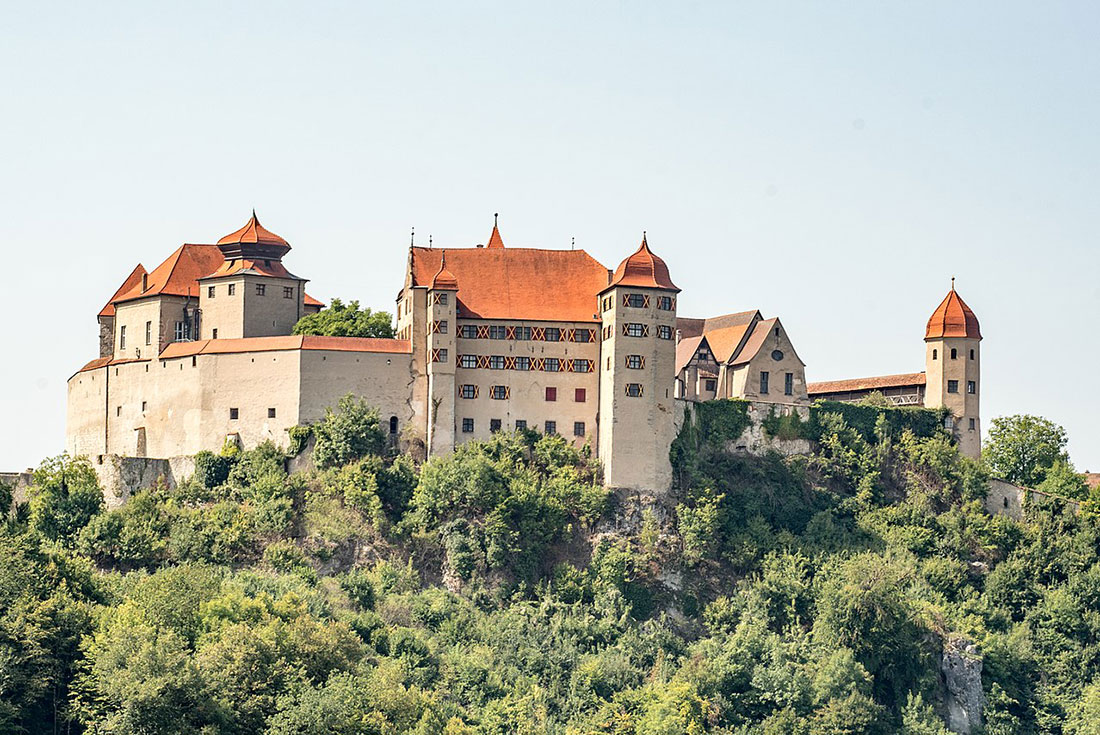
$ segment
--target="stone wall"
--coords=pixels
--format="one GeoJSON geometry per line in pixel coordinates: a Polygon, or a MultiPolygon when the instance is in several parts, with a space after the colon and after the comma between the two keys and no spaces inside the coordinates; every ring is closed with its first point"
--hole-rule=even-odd
{"type": "Polygon", "coordinates": [[[6,472],[0,473],[0,484],[9,486],[13,491],[13,503],[19,503],[27,501],[27,489],[33,482],[33,473],[28,470],[24,472],[6,472]]]}
{"type": "Polygon", "coordinates": [[[985,510],[991,514],[1004,515],[1018,521],[1023,520],[1025,509],[1028,504],[1048,500],[1060,501],[1075,512],[1079,510],[1080,504],[1074,501],[1062,498],[1057,498],[1041,491],[1025,488],[1000,479],[992,478],[989,483],[989,490],[984,503],[985,510]]]}
{"type": "Polygon", "coordinates": [[[173,488],[194,473],[194,459],[191,455],[161,459],[134,457],[124,457],[117,455],[104,455],[93,460],[92,464],[104,493],[105,504],[110,509],[117,508],[124,503],[137,491],[153,487],[162,482],[167,488],[173,488]]]}

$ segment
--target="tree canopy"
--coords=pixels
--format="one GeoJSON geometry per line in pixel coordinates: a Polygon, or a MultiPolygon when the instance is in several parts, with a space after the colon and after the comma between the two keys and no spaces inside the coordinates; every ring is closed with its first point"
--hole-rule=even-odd
{"type": "Polygon", "coordinates": [[[1069,459],[1066,450],[1068,440],[1065,429],[1046,418],[1029,415],[1015,415],[993,419],[983,449],[983,457],[996,477],[1027,487],[1035,488],[1046,479],[1048,473],[1058,464],[1068,464],[1069,459]]]}
{"type": "Polygon", "coordinates": [[[305,315],[294,326],[293,333],[297,335],[392,338],[394,334],[391,314],[383,311],[374,312],[368,307],[360,308],[358,300],[353,300],[345,305],[339,298],[334,298],[328,306],[323,308],[318,313],[305,315]]]}

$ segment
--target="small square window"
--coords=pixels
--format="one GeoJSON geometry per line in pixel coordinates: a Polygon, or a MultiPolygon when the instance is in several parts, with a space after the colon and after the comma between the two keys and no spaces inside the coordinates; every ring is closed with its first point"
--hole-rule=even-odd
{"type": "Polygon", "coordinates": [[[497,400],[506,400],[509,396],[509,391],[507,386],[499,385],[491,386],[491,398],[497,400]]]}
{"type": "Polygon", "coordinates": [[[229,417],[231,420],[235,420],[239,419],[239,408],[229,408],[229,417]]]}
{"type": "Polygon", "coordinates": [[[671,340],[673,336],[672,328],[667,325],[659,325],[657,328],[657,334],[658,338],[667,340],[671,340]]]}
{"type": "Polygon", "coordinates": [[[515,369],[522,371],[529,371],[531,368],[531,362],[529,357],[520,356],[516,358],[515,369]]]}
{"type": "Polygon", "coordinates": [[[641,384],[637,383],[628,383],[625,387],[627,397],[641,397],[643,394],[643,388],[641,384]]]}
{"type": "Polygon", "coordinates": [[[477,367],[477,355],[460,355],[460,367],[468,369],[472,369],[477,367]]]}
{"type": "Polygon", "coordinates": [[[208,289],[208,298],[215,298],[216,292],[216,287],[214,286],[209,286],[208,289]]]}
{"type": "Polygon", "coordinates": [[[506,338],[506,327],[502,325],[492,325],[489,329],[489,339],[502,340],[506,338]]]}
{"type": "Polygon", "coordinates": [[[554,435],[557,433],[555,421],[546,421],[544,425],[544,433],[548,435],[554,435]]]}
{"type": "Polygon", "coordinates": [[[674,305],[672,297],[668,296],[658,296],[657,306],[659,310],[669,311],[673,309],[674,305]]]}
{"type": "Polygon", "coordinates": [[[561,332],[560,328],[549,327],[545,329],[544,337],[545,341],[552,342],[557,342],[561,340],[561,332]]]}
{"type": "Polygon", "coordinates": [[[561,369],[561,361],[557,358],[546,358],[544,361],[544,370],[548,372],[559,372],[561,369]]]}
{"type": "Polygon", "coordinates": [[[256,284],[256,295],[261,296],[265,295],[266,289],[266,284],[256,284]]]}
{"type": "Polygon", "coordinates": [[[501,419],[490,419],[490,431],[493,433],[499,432],[501,429],[501,419]]]}
{"type": "Polygon", "coordinates": [[[717,388],[717,379],[706,379],[704,382],[704,390],[711,392],[716,392],[717,388]]]}
{"type": "Polygon", "coordinates": [[[474,429],[474,418],[462,418],[462,433],[473,433],[474,429]]]}
{"type": "Polygon", "coordinates": [[[267,412],[268,418],[276,418],[276,408],[272,407],[268,407],[267,412]]]}
{"type": "Polygon", "coordinates": [[[435,294],[435,303],[439,305],[448,305],[449,294],[442,292],[435,294]]]}
{"type": "Polygon", "coordinates": [[[234,296],[236,292],[236,284],[228,284],[228,287],[227,292],[229,296],[234,296]]]}
{"type": "Polygon", "coordinates": [[[574,428],[573,432],[575,437],[585,437],[585,422],[574,422],[574,428]]]}
{"type": "Polygon", "coordinates": [[[644,368],[644,358],[640,355],[633,354],[631,355],[627,355],[626,362],[626,367],[630,369],[640,369],[644,368]]]}
{"type": "Polygon", "coordinates": [[[642,294],[631,293],[626,296],[626,305],[633,308],[641,308],[644,306],[645,298],[642,294]]]}
{"type": "Polygon", "coordinates": [[[586,402],[586,388],[575,388],[575,402],[582,403],[586,402]]]}
{"type": "Polygon", "coordinates": [[[516,431],[522,431],[527,429],[527,420],[521,420],[517,419],[515,422],[515,427],[516,431]]]}
{"type": "Polygon", "coordinates": [[[545,387],[545,400],[549,402],[556,401],[557,395],[557,391],[556,387],[545,387]]]}
{"type": "Polygon", "coordinates": [[[463,399],[473,399],[477,397],[477,386],[470,384],[463,384],[460,390],[460,394],[463,399]]]}
{"type": "Polygon", "coordinates": [[[953,394],[957,394],[959,391],[959,380],[948,380],[947,392],[953,394]]]}
{"type": "Polygon", "coordinates": [[[283,287],[283,294],[285,299],[290,299],[294,297],[294,288],[290,286],[283,287]]]}
{"type": "Polygon", "coordinates": [[[627,323],[625,326],[625,335],[632,337],[642,337],[645,333],[645,326],[640,323],[627,323]]]}
{"type": "Polygon", "coordinates": [[[460,337],[467,339],[475,339],[477,336],[477,330],[475,325],[460,325],[460,337]]]}

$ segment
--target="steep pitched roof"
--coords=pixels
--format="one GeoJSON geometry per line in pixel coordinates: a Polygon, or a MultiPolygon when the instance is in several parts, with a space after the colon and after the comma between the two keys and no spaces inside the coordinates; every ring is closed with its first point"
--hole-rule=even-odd
{"type": "Polygon", "coordinates": [[[497,225],[496,219],[496,215],[494,215],[494,225],[488,242],[486,245],[487,248],[504,248],[504,244],[497,225]]]}
{"type": "Polygon", "coordinates": [[[637,250],[621,262],[615,272],[610,283],[605,287],[626,286],[666,289],[678,292],[680,289],[671,281],[667,266],[662,259],[653,254],[650,250],[644,235],[641,244],[637,250]]]}
{"type": "Polygon", "coordinates": [[[701,335],[692,337],[683,338],[676,344],[675,371],[677,375],[687,366],[694,357],[700,344],[704,339],[701,335]]]}
{"type": "Polygon", "coordinates": [[[885,388],[917,386],[923,385],[927,382],[925,372],[917,373],[901,374],[809,383],[806,388],[810,396],[837,393],[879,390],[885,388]]]}
{"type": "Polygon", "coordinates": [[[952,288],[948,294],[933,313],[927,324],[925,339],[952,338],[962,338],[981,339],[980,327],[977,317],[956,292],[952,280],[952,288]]]}
{"type": "Polygon", "coordinates": [[[139,263],[124,281],[100,311],[97,316],[103,317],[115,315],[115,308],[114,303],[121,295],[130,291],[140,285],[142,276],[147,274],[145,268],[139,263]]]}
{"type": "Polygon", "coordinates": [[[289,243],[283,238],[261,226],[254,209],[251,216],[243,227],[221,238],[217,244],[227,259],[243,257],[247,258],[277,260],[291,249],[289,243]]]}
{"type": "Polygon", "coordinates": [[[734,365],[741,365],[750,361],[760,352],[772,330],[778,322],[778,318],[773,318],[756,322],[754,327],[740,350],[730,363],[734,365]]]}
{"type": "Polygon", "coordinates": [[[410,251],[411,286],[429,287],[440,270],[445,252],[447,269],[456,277],[458,284],[458,317],[469,318],[545,321],[597,321],[597,295],[607,284],[607,269],[583,250],[548,250],[524,248],[486,248],[436,249],[413,246],[410,251]]]}
{"type": "MultiPolygon", "coordinates": [[[[445,250],[444,255],[441,261],[440,269],[433,278],[431,285],[431,289],[442,290],[458,290],[458,282],[457,278],[446,266],[445,250]]],[[[494,233],[497,231],[494,226],[494,233]]]]}
{"type": "Polygon", "coordinates": [[[721,364],[729,364],[739,353],[751,326],[748,323],[706,331],[704,335],[714,354],[717,361],[721,364]]]}

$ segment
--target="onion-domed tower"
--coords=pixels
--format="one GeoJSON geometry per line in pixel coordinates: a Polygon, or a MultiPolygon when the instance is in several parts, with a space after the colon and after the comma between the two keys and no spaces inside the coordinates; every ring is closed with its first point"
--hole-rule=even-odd
{"type": "Polygon", "coordinates": [[[982,339],[978,318],[957,293],[952,279],[951,289],[929,319],[926,328],[926,371],[925,406],[930,408],[947,407],[952,413],[952,427],[958,439],[960,450],[964,455],[976,458],[980,456],[981,447],[980,400],[980,343],[982,339]]]}
{"type": "Polygon", "coordinates": [[[673,385],[675,377],[676,298],[679,290],[671,280],[665,262],[652,253],[644,235],[640,247],[617,267],[609,284],[599,295],[603,327],[601,351],[598,429],[598,453],[605,470],[604,482],[609,487],[640,489],[662,492],[669,488],[671,481],[669,453],[675,430],[673,385]]]}

